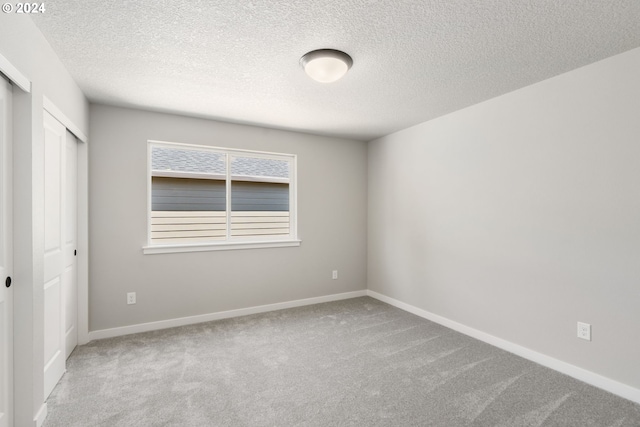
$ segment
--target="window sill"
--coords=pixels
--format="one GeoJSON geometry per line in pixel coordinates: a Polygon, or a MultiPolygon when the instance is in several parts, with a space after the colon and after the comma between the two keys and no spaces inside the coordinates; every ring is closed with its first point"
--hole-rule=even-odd
{"type": "Polygon", "coordinates": [[[291,247],[296,247],[301,245],[301,240],[274,240],[270,241],[250,241],[236,242],[214,243],[208,243],[204,244],[200,243],[190,244],[165,245],[145,246],[142,249],[144,255],[151,254],[176,253],[229,250],[252,249],[291,247]]]}

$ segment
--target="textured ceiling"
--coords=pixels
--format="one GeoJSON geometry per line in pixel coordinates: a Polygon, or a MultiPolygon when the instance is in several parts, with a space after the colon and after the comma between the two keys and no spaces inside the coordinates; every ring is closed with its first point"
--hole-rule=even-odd
{"type": "Polygon", "coordinates": [[[289,1],[267,0],[221,1],[183,0],[93,1],[49,0],[46,13],[32,17],[88,98],[92,101],[307,132],[369,140],[439,116],[633,48],[640,46],[640,0],[430,0],[412,1],[389,0],[289,1]],[[298,63],[302,54],[321,47],[346,51],[354,59],[354,66],[342,80],[332,84],[320,84],[308,78],[298,63]]]}

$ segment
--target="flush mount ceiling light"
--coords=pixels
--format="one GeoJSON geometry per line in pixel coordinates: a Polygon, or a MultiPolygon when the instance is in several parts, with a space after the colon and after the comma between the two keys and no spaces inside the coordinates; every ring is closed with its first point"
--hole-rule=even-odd
{"type": "Polygon", "coordinates": [[[341,51],[330,49],[321,49],[309,52],[300,59],[300,63],[309,77],[319,82],[328,83],[336,81],[345,75],[353,63],[352,58],[347,54],[341,51]]]}

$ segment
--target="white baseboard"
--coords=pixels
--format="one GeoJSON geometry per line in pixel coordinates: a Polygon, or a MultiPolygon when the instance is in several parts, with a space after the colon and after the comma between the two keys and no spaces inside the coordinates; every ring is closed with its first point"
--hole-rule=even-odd
{"type": "Polygon", "coordinates": [[[217,320],[242,316],[272,311],[334,301],[366,296],[368,292],[365,290],[356,291],[291,301],[258,306],[201,315],[166,320],[133,325],[121,327],[99,330],[89,332],[89,341],[94,340],[114,337],[137,333],[163,329],[217,320]]]}
{"type": "Polygon", "coordinates": [[[42,405],[37,413],[34,418],[34,423],[35,427],[41,427],[43,424],[47,416],[48,411],[47,408],[47,404],[46,402],[42,404],[42,405]]]}
{"type": "Polygon", "coordinates": [[[640,390],[630,386],[578,367],[519,345],[462,324],[373,291],[367,289],[367,295],[386,303],[474,338],[559,372],[634,402],[640,403],[640,390]]]}

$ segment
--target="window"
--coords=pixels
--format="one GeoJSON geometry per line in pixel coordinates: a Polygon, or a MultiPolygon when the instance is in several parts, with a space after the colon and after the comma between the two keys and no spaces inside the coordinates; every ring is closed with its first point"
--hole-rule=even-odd
{"type": "Polygon", "coordinates": [[[300,244],[296,234],[296,190],[295,185],[296,155],[270,153],[153,141],[149,141],[149,196],[148,245],[144,249],[144,253],[155,253],[266,247],[295,246],[300,244]]]}

